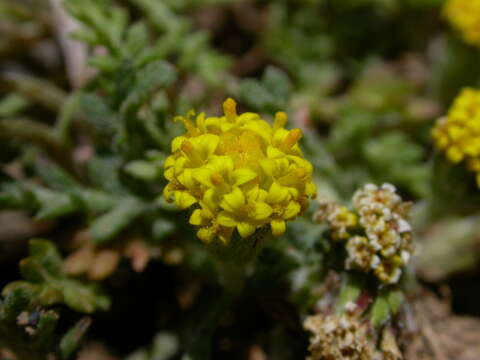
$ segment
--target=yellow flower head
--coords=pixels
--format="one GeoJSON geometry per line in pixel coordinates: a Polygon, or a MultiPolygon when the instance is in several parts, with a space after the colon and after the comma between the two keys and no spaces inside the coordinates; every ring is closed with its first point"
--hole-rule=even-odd
{"type": "Polygon", "coordinates": [[[455,28],[459,31],[466,42],[472,45],[480,46],[480,0],[447,0],[444,6],[444,16],[451,24],[455,28]]]}
{"type": "Polygon", "coordinates": [[[438,148],[445,151],[449,160],[455,163],[465,160],[471,170],[477,173],[477,183],[480,188],[480,90],[465,88],[455,100],[446,117],[439,119],[432,132],[435,141],[438,148]]]}
{"type": "Polygon", "coordinates": [[[275,236],[283,234],[286,228],[286,221],[291,220],[306,209],[309,198],[315,197],[316,189],[312,179],[312,166],[303,156],[298,144],[302,134],[299,129],[288,130],[284,127],[287,121],[287,115],[282,112],[277,113],[272,126],[255,113],[237,114],[235,100],[227,99],[223,104],[225,116],[219,117],[207,117],[202,113],[195,117],[192,112],[185,117],[177,117],[184,125],[187,133],[172,140],[172,155],[165,160],[165,176],[169,182],[164,190],[164,196],[167,201],[174,201],[179,208],[194,207],[189,223],[200,227],[197,234],[200,239],[208,243],[217,238],[226,245],[236,229],[242,238],[250,237],[257,229],[269,224],[275,236]]]}

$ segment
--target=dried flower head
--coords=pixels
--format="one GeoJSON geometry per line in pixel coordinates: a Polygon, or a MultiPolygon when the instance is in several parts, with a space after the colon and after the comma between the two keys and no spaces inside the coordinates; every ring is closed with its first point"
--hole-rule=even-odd
{"type": "Polygon", "coordinates": [[[410,204],[402,201],[394,186],[390,184],[384,184],[380,188],[372,184],[367,184],[353,195],[353,203],[359,215],[359,223],[364,229],[368,245],[363,244],[354,237],[348,240],[347,247],[349,254],[347,261],[347,267],[352,268],[356,267],[365,270],[373,270],[374,274],[384,283],[397,283],[402,273],[402,268],[407,264],[414,250],[411,227],[406,219],[410,204]],[[370,262],[366,268],[365,260],[367,251],[371,255],[370,262]]]}
{"type": "Polygon", "coordinates": [[[459,31],[463,37],[464,41],[472,45],[480,46],[480,0],[447,0],[443,9],[445,17],[455,29],[459,31]]]}
{"type": "Polygon", "coordinates": [[[435,141],[438,148],[445,152],[449,160],[454,163],[458,163],[465,159],[470,170],[477,173],[477,184],[480,188],[480,90],[465,88],[455,100],[446,117],[439,119],[432,132],[435,141]]]}
{"type": "Polygon", "coordinates": [[[325,204],[320,207],[318,219],[326,221],[331,231],[333,239],[346,241],[347,258],[345,262],[346,269],[359,269],[365,272],[373,272],[381,282],[389,284],[398,282],[404,268],[408,262],[415,249],[413,244],[411,227],[406,220],[410,206],[409,202],[403,202],[393,185],[385,184],[380,187],[372,184],[367,184],[353,195],[354,210],[335,204],[325,204]]]}
{"type": "Polygon", "coordinates": [[[349,238],[350,236],[348,229],[354,227],[357,223],[357,215],[349,210],[347,207],[329,202],[321,203],[320,206],[315,215],[316,221],[325,221],[329,223],[332,231],[332,238],[339,240],[344,240],[349,238]]]}
{"type": "Polygon", "coordinates": [[[373,360],[373,352],[371,344],[372,340],[368,338],[368,329],[360,321],[356,316],[350,313],[344,313],[339,315],[335,314],[329,315],[319,314],[307,317],[304,323],[304,328],[311,333],[309,349],[310,355],[306,360],[332,360],[336,359],[353,360],[373,360]]]}
{"type": "Polygon", "coordinates": [[[200,239],[208,243],[218,238],[223,243],[228,243],[235,229],[243,239],[250,236],[257,230],[269,224],[275,236],[283,234],[286,228],[286,222],[294,218],[307,208],[309,198],[315,197],[316,189],[312,179],[312,166],[303,156],[298,144],[302,134],[300,129],[285,130],[287,115],[282,112],[276,114],[273,126],[254,113],[237,114],[235,100],[227,99],[223,104],[225,116],[219,117],[207,117],[202,113],[195,117],[193,113],[176,119],[183,122],[186,132],[183,136],[176,137],[172,142],[172,155],[165,160],[165,176],[169,182],[163,191],[167,201],[173,201],[181,208],[194,207],[189,223],[201,227],[197,233],[200,239]]]}

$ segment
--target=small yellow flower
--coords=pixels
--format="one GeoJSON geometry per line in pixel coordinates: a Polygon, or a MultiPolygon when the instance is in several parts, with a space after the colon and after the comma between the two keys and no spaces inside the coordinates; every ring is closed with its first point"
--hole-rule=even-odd
{"type": "Polygon", "coordinates": [[[449,21],[451,25],[461,33],[464,41],[472,45],[480,46],[480,0],[448,0],[445,4],[443,10],[445,18],[449,21]]]}
{"type": "Polygon", "coordinates": [[[456,163],[465,160],[470,170],[477,173],[477,183],[480,188],[480,90],[465,88],[455,100],[446,117],[440,118],[432,131],[437,147],[445,152],[447,157],[451,162],[456,163]]]}
{"type": "Polygon", "coordinates": [[[196,117],[192,111],[185,117],[175,118],[183,122],[186,131],[184,135],[173,139],[171,147],[172,155],[166,158],[164,175],[169,182],[164,190],[164,197],[182,209],[194,207],[189,223],[200,227],[196,235],[207,244],[216,239],[228,244],[235,229],[242,238],[250,237],[259,228],[269,225],[275,237],[281,235],[286,231],[286,221],[291,220],[304,211],[308,204],[308,199],[316,196],[316,188],[312,180],[313,167],[303,156],[298,144],[302,134],[299,129],[286,130],[287,115],[282,112],[277,113],[272,126],[257,114],[250,113],[237,114],[235,100],[227,99],[224,103],[224,117],[206,117],[203,112],[196,117]]]}

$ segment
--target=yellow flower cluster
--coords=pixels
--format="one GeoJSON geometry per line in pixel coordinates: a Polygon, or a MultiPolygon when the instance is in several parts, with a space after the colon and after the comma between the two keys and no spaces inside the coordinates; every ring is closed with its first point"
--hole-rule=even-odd
{"type": "Polygon", "coordinates": [[[466,42],[472,45],[480,46],[480,0],[447,0],[443,9],[445,18],[450,22],[452,26],[458,30],[462,35],[465,41],[466,42]]]}
{"type": "Polygon", "coordinates": [[[470,170],[477,173],[477,183],[480,188],[480,90],[465,88],[455,100],[446,117],[439,119],[432,132],[435,141],[438,148],[445,151],[449,160],[455,163],[465,160],[470,170]]]}
{"type": "Polygon", "coordinates": [[[372,272],[382,283],[391,284],[398,282],[404,268],[409,261],[415,250],[412,238],[412,232],[409,224],[406,220],[411,203],[404,202],[396,193],[396,189],[390,184],[383,184],[380,188],[372,184],[367,184],[353,195],[354,210],[352,211],[345,207],[334,203],[322,204],[316,215],[317,220],[327,222],[333,239],[346,241],[345,247],[347,251],[347,257],[345,263],[346,269],[358,269],[368,273],[372,272]]]}
{"type": "Polygon", "coordinates": [[[303,156],[298,144],[302,134],[300,129],[285,130],[287,115],[282,112],[277,113],[272,126],[255,113],[237,114],[235,100],[227,99],[223,105],[225,115],[220,117],[207,117],[202,113],[195,117],[193,113],[177,118],[183,122],[187,132],[182,136],[176,137],[172,142],[172,155],[166,158],[164,175],[169,182],[164,190],[164,196],[167,201],[174,201],[179,208],[194,207],[189,223],[200,227],[196,235],[207,244],[218,238],[222,243],[227,244],[236,228],[242,239],[251,236],[256,230],[269,224],[274,236],[282,235],[286,229],[286,221],[291,220],[305,210],[308,204],[308,199],[315,196],[316,188],[312,180],[313,167],[303,156]]]}

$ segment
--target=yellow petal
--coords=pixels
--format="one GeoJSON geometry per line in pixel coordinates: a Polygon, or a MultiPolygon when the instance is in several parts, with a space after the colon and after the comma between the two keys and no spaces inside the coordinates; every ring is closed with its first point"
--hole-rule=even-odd
{"type": "Polygon", "coordinates": [[[222,122],[220,126],[221,126],[221,130],[224,134],[225,133],[236,127],[236,124],[234,123],[222,122]]]}
{"type": "Polygon", "coordinates": [[[212,173],[211,170],[204,168],[198,168],[193,171],[193,178],[196,180],[200,183],[208,187],[212,187],[213,185],[211,181],[211,177],[212,173]]]}
{"type": "Polygon", "coordinates": [[[170,184],[168,184],[164,187],[163,192],[163,196],[166,201],[170,203],[172,202],[171,196],[172,192],[170,184]]]}
{"type": "Polygon", "coordinates": [[[238,188],[234,188],[232,192],[228,194],[224,195],[223,199],[220,205],[226,210],[231,212],[235,212],[245,205],[245,197],[242,191],[238,188]]]}
{"type": "Polygon", "coordinates": [[[281,128],[284,128],[288,120],[288,117],[286,113],[284,112],[278,112],[275,114],[275,118],[273,126],[273,130],[275,131],[281,128]]]}
{"type": "Polygon", "coordinates": [[[164,176],[167,180],[172,181],[174,177],[174,175],[175,173],[173,168],[169,168],[164,171],[164,176]]]}
{"type": "Polygon", "coordinates": [[[187,188],[189,189],[193,189],[196,185],[193,175],[194,170],[192,169],[185,169],[182,173],[182,174],[178,176],[178,181],[187,188]]]}
{"type": "Polygon", "coordinates": [[[283,141],[280,148],[285,152],[289,151],[295,145],[296,145],[303,135],[301,130],[297,128],[290,130],[288,134],[283,141]]]}
{"type": "Polygon", "coordinates": [[[214,171],[224,174],[228,174],[233,172],[234,170],[234,164],[232,158],[228,156],[217,156],[212,162],[209,166],[214,171]]]}
{"type": "Polygon", "coordinates": [[[289,202],[283,214],[283,218],[285,219],[289,219],[295,216],[300,212],[301,208],[300,204],[299,204],[296,202],[290,201],[292,202],[289,202]]]}
{"type": "Polygon", "coordinates": [[[274,174],[276,169],[276,166],[275,161],[274,161],[270,159],[264,159],[260,162],[260,166],[267,176],[271,176],[271,178],[274,174]]]}
{"type": "Polygon", "coordinates": [[[197,237],[204,242],[208,244],[211,243],[215,236],[215,233],[212,228],[200,228],[197,233],[197,237]]]}
{"type": "Polygon", "coordinates": [[[272,146],[269,146],[267,149],[267,157],[271,159],[279,158],[285,156],[285,154],[280,150],[279,149],[272,146]]]}
{"type": "Polygon", "coordinates": [[[205,193],[203,197],[203,203],[205,203],[206,207],[207,207],[213,211],[218,207],[218,197],[216,193],[213,189],[208,189],[205,193]]]}
{"type": "Polygon", "coordinates": [[[178,206],[183,209],[187,208],[197,202],[197,201],[192,195],[185,191],[176,191],[175,194],[175,201],[177,205],[178,206]]]}
{"type": "Polygon", "coordinates": [[[184,157],[179,157],[175,162],[174,168],[175,174],[180,174],[183,170],[184,169],[186,164],[188,160],[188,159],[184,157]]]}
{"type": "Polygon", "coordinates": [[[298,189],[291,187],[289,187],[287,188],[289,192],[293,199],[298,199],[300,195],[300,193],[298,189]]]}
{"type": "Polygon", "coordinates": [[[289,196],[289,192],[287,188],[280,186],[277,182],[273,182],[270,188],[268,193],[267,202],[272,204],[276,204],[284,202],[289,196]]]}
{"type": "Polygon", "coordinates": [[[237,115],[236,110],[236,103],[232,98],[228,98],[228,99],[224,101],[223,106],[224,112],[226,117],[228,121],[233,121],[237,115]]]}
{"type": "Polygon", "coordinates": [[[453,163],[457,163],[461,161],[462,160],[464,156],[460,149],[457,147],[451,146],[447,151],[447,156],[453,163]]]}
{"type": "Polygon", "coordinates": [[[196,119],[196,123],[197,127],[202,131],[200,132],[205,132],[207,131],[206,127],[205,118],[205,113],[203,112],[198,115],[197,115],[196,119]]]}
{"type": "Polygon", "coordinates": [[[189,220],[189,222],[190,224],[199,226],[200,225],[203,223],[202,211],[200,209],[196,209],[192,214],[189,220]]]}
{"type": "Polygon", "coordinates": [[[234,227],[237,225],[237,221],[225,212],[223,212],[219,214],[217,218],[217,221],[220,225],[228,227],[234,227]]]}
{"type": "Polygon", "coordinates": [[[242,222],[237,225],[237,229],[239,233],[242,238],[246,238],[250,236],[255,232],[256,228],[256,226],[252,224],[246,222],[242,222]]]}
{"type": "Polygon", "coordinates": [[[285,221],[281,220],[272,220],[270,224],[271,226],[272,234],[275,236],[279,236],[284,234],[286,230],[286,225],[285,221]]]}
{"type": "Polygon", "coordinates": [[[262,202],[256,202],[255,205],[254,211],[252,215],[255,220],[260,220],[258,221],[264,220],[269,217],[272,213],[273,211],[271,207],[267,204],[262,202]]]}
{"type": "Polygon", "coordinates": [[[235,181],[234,186],[239,186],[244,184],[256,178],[257,174],[252,170],[247,168],[243,168],[234,171],[234,177],[235,181]]]}
{"type": "Polygon", "coordinates": [[[184,136],[178,136],[173,139],[171,145],[171,149],[172,153],[174,153],[178,150],[179,150],[182,144],[187,138],[184,136]]]}
{"type": "Polygon", "coordinates": [[[209,134],[205,134],[192,139],[194,142],[194,151],[197,151],[202,160],[207,160],[215,151],[218,145],[220,140],[217,135],[209,134]]]}
{"type": "Polygon", "coordinates": [[[272,141],[275,147],[280,147],[289,134],[289,130],[288,130],[284,128],[281,128],[276,131],[275,132],[273,139],[273,141],[272,141]]]}
{"type": "Polygon", "coordinates": [[[174,166],[175,162],[175,157],[173,156],[168,156],[165,161],[164,164],[164,168],[168,168],[174,166]]]}
{"type": "Polygon", "coordinates": [[[316,198],[316,185],[312,182],[311,181],[307,183],[305,187],[305,191],[306,195],[312,197],[312,198],[316,198]]]}

